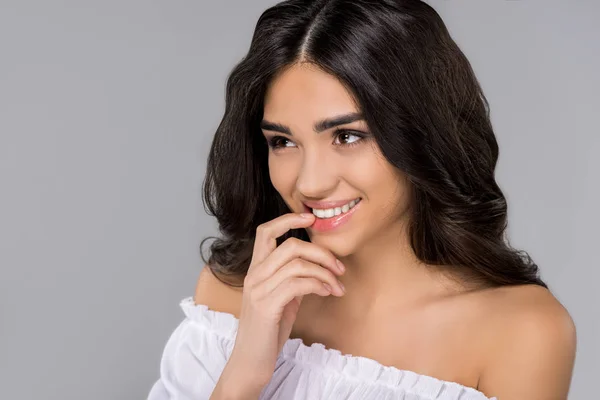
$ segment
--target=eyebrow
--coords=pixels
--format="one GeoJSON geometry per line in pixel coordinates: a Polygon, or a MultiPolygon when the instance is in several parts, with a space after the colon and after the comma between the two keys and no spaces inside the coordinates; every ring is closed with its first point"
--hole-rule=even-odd
{"type": "MultiPolygon", "coordinates": [[[[364,119],[364,117],[361,113],[355,112],[344,114],[324,119],[315,123],[313,129],[317,134],[339,125],[347,124],[364,119]]],[[[270,122],[264,119],[260,124],[261,129],[266,130],[280,132],[292,136],[293,135],[289,127],[279,123],[270,122]]]]}

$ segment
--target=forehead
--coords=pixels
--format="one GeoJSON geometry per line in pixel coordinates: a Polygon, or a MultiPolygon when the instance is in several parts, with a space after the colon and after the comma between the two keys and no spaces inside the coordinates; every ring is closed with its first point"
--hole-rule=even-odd
{"type": "Polygon", "coordinates": [[[336,77],[323,71],[313,64],[304,63],[293,65],[276,76],[267,89],[264,105],[264,119],[280,119],[293,120],[310,118],[315,119],[326,117],[330,115],[359,111],[350,92],[345,87],[336,77]]]}

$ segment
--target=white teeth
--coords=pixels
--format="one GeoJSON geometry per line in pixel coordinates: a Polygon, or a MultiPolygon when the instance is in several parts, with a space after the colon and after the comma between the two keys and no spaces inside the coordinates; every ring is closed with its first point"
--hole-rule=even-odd
{"type": "Polygon", "coordinates": [[[351,201],[343,206],[329,209],[312,209],[313,214],[319,218],[330,218],[347,212],[357,204],[360,200],[360,198],[351,201]]]}

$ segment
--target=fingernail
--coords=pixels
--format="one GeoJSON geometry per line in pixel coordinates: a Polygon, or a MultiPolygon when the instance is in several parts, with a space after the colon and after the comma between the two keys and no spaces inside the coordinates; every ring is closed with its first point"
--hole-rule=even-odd
{"type": "Polygon", "coordinates": [[[336,259],[336,263],[341,272],[345,272],[345,267],[339,259],[336,259]]]}
{"type": "Polygon", "coordinates": [[[301,213],[300,216],[304,218],[308,218],[307,219],[312,217],[314,215],[311,213],[301,213]]]}
{"type": "Polygon", "coordinates": [[[345,293],[346,289],[345,291],[345,287],[341,281],[338,281],[340,286],[341,287],[343,292],[345,293]]]}

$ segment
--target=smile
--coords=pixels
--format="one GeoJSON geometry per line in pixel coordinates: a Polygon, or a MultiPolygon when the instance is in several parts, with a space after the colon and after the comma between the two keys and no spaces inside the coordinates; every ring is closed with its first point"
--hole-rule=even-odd
{"type": "Polygon", "coordinates": [[[330,232],[349,222],[352,215],[359,209],[362,204],[361,198],[358,198],[338,207],[326,209],[311,209],[312,213],[317,217],[314,222],[310,227],[306,228],[316,232],[330,232]]]}
{"type": "Polygon", "coordinates": [[[325,209],[321,209],[313,208],[312,213],[317,217],[323,219],[331,218],[348,212],[357,204],[360,202],[361,198],[351,200],[351,201],[339,207],[325,209]]]}

